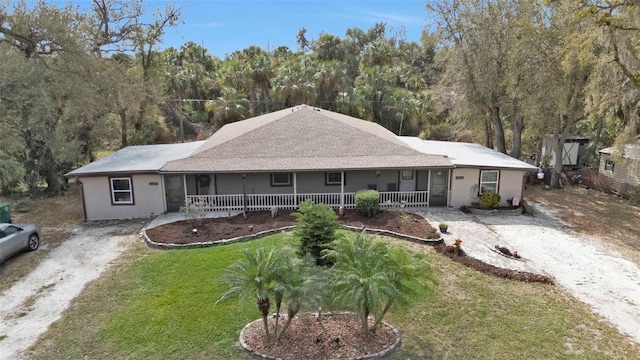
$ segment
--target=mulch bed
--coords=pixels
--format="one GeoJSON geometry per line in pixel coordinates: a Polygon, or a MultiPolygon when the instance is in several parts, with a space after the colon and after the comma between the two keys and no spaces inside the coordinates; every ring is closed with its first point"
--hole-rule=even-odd
{"type": "Polygon", "coordinates": [[[443,244],[434,245],[435,250],[440,253],[459,263],[483,273],[502,278],[526,282],[537,282],[547,284],[554,284],[553,278],[546,276],[532,273],[500,268],[483,262],[474,258],[466,256],[463,250],[459,250],[454,246],[443,244]]]}
{"type": "MultiPolygon", "coordinates": [[[[246,218],[242,214],[230,217],[204,219],[203,221],[187,220],[170,223],[146,230],[147,235],[153,242],[165,244],[187,244],[205,242],[212,242],[250,235],[260,232],[295,225],[295,217],[291,216],[292,212],[280,211],[278,217],[272,217],[270,212],[266,211],[248,212],[246,218]],[[197,229],[197,235],[194,234],[193,229],[197,229]]],[[[345,210],[345,216],[337,221],[342,225],[387,230],[428,240],[430,234],[436,234],[426,219],[416,214],[393,211],[380,211],[372,218],[368,218],[353,210],[345,210]]]]}
{"type": "MultiPolygon", "coordinates": [[[[351,314],[323,314],[321,323],[317,321],[316,314],[310,313],[302,313],[293,318],[290,326],[279,340],[266,343],[262,320],[256,321],[245,327],[242,333],[242,339],[248,348],[258,354],[270,356],[274,358],[289,359],[319,360],[324,359],[355,359],[388,350],[396,342],[397,337],[392,328],[386,325],[381,325],[374,334],[363,335],[360,320],[351,314]]],[[[274,331],[275,318],[269,317],[270,333],[274,331]]],[[[286,317],[282,317],[279,322],[280,329],[284,325],[286,317]]],[[[372,320],[368,323],[372,326],[372,320]]]]}

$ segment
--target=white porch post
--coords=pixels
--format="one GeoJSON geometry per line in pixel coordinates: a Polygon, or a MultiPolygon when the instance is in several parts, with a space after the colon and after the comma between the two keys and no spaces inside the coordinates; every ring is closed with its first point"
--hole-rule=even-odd
{"type": "Polygon", "coordinates": [[[246,173],[243,173],[242,177],[243,179],[243,214],[246,218],[247,208],[247,196],[246,181],[246,177],[247,177],[246,173]]]}
{"type": "Polygon", "coordinates": [[[187,199],[188,194],[187,193],[187,187],[186,174],[183,174],[183,178],[184,196],[184,202],[186,206],[188,204],[187,199]]]}
{"type": "Polygon", "coordinates": [[[341,198],[340,207],[344,208],[344,171],[342,171],[341,174],[341,198]]]}
{"type": "Polygon", "coordinates": [[[295,171],[293,174],[293,189],[294,197],[293,201],[296,206],[298,205],[297,194],[297,174],[295,171]]]}
{"type": "Polygon", "coordinates": [[[433,170],[429,169],[428,174],[427,194],[427,207],[430,207],[430,201],[431,189],[432,175],[432,171],[433,170]]]}

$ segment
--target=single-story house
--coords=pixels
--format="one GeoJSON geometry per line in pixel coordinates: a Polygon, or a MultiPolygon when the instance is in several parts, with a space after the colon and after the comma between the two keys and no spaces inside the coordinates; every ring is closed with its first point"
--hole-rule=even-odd
{"type": "Polygon", "coordinates": [[[630,198],[635,189],[640,189],[640,144],[627,144],[620,148],[612,147],[599,150],[600,156],[598,175],[600,183],[608,190],[618,194],[630,198]]]}
{"type": "Polygon", "coordinates": [[[403,206],[407,207],[448,206],[457,207],[470,204],[482,190],[492,190],[500,193],[504,204],[508,199],[521,200],[526,172],[537,169],[531,165],[476,144],[425,141],[412,137],[399,137],[378,124],[329,111],[302,105],[225,125],[205,141],[183,144],[136,146],[126,147],[102,159],[70,172],[66,176],[76,178],[81,183],[86,220],[145,217],[161,213],[178,211],[185,204],[200,204],[209,211],[243,210],[296,209],[306,198],[335,207],[355,208],[354,193],[362,188],[379,190],[381,207],[403,206]]]}

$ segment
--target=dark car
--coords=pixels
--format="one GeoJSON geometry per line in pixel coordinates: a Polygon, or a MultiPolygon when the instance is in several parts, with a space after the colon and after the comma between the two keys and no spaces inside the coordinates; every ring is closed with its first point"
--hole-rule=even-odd
{"type": "Polygon", "coordinates": [[[31,224],[18,224],[0,223],[0,264],[14,255],[25,250],[32,251],[36,250],[39,246],[40,242],[38,231],[36,226],[31,224]]]}

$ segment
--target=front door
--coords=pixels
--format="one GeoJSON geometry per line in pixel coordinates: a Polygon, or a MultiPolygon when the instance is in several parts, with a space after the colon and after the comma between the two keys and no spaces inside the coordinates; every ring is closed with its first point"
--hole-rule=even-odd
{"type": "Polygon", "coordinates": [[[166,199],[168,212],[175,212],[179,211],[181,207],[185,204],[185,196],[183,179],[183,175],[165,175],[166,199]]]}
{"type": "Polygon", "coordinates": [[[447,206],[448,180],[448,169],[433,169],[429,172],[431,173],[430,179],[429,206],[434,206],[438,207],[447,206]]]}
{"type": "Polygon", "coordinates": [[[415,191],[416,187],[415,170],[408,170],[400,170],[399,189],[400,192],[411,192],[415,191]]]}

